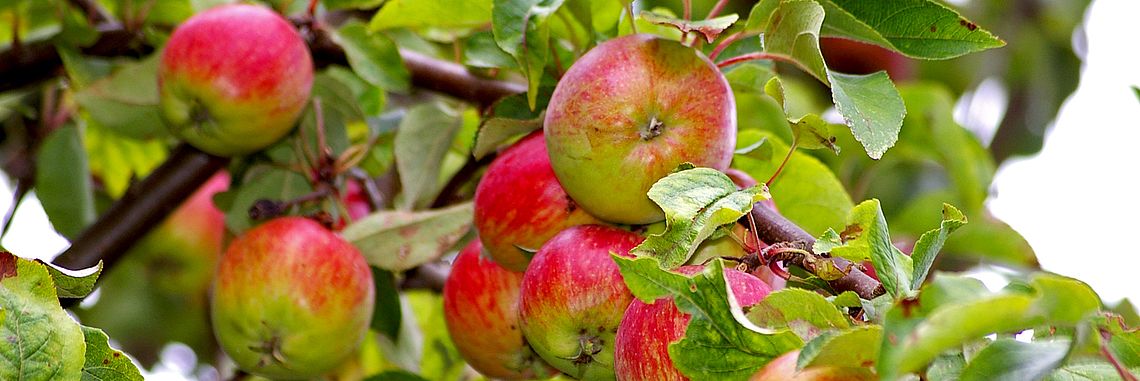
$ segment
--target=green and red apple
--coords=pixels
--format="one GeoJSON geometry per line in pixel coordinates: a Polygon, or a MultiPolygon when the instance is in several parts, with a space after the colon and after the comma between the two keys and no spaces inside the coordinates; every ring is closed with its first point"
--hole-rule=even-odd
{"type": "Polygon", "coordinates": [[[500,266],[484,255],[482,245],[479,240],[475,240],[460,251],[454,262],[443,289],[444,318],[451,338],[459,352],[471,367],[485,376],[506,380],[519,380],[544,378],[557,373],[533,352],[523,336],[519,323],[518,307],[519,289],[524,273],[510,271],[500,266]]]}
{"type": "Polygon", "coordinates": [[[601,221],[584,211],[566,193],[553,172],[541,130],[525,137],[505,150],[492,161],[476,189],[474,197],[474,224],[489,255],[500,265],[513,271],[525,271],[531,252],[538,249],[550,238],[565,228],[576,225],[601,223],[601,221]]]}
{"type": "Polygon", "coordinates": [[[784,354],[774,359],[758,372],[751,377],[749,381],[877,381],[878,377],[867,368],[825,366],[806,368],[800,371],[796,371],[797,361],[800,351],[796,350],[784,354]]]}
{"type": "Polygon", "coordinates": [[[549,364],[572,377],[583,380],[612,380],[614,376],[614,345],[616,331],[628,306],[633,299],[610,253],[629,256],[629,251],[644,239],[635,233],[616,228],[598,225],[580,225],[565,229],[553,237],[536,253],[524,274],[520,288],[519,313],[522,332],[534,350],[549,364]]]}
{"type": "Polygon", "coordinates": [[[172,133],[200,150],[219,156],[242,155],[262,149],[277,141],[291,130],[308,102],[313,80],[313,65],[310,52],[297,30],[286,20],[267,7],[244,4],[230,4],[212,8],[189,18],[174,31],[162,52],[158,73],[161,113],[172,133]]]}
{"type": "Polygon", "coordinates": [[[312,220],[296,217],[283,217],[269,221],[246,232],[231,242],[218,267],[210,304],[214,331],[221,347],[242,369],[252,374],[274,379],[304,379],[313,378],[330,371],[343,362],[355,351],[368,329],[374,306],[374,284],[369,266],[356,248],[339,236],[312,220]]]}
{"type": "Polygon", "coordinates": [[[625,224],[647,224],[662,220],[664,212],[645,195],[652,185],[684,163],[724,170],[731,163],[736,137],[735,101],[729,84],[716,66],[700,52],[677,42],[638,33],[609,40],[591,49],[571,66],[556,86],[545,115],[544,132],[553,170],[568,194],[588,212],[606,221],[625,224]]]}

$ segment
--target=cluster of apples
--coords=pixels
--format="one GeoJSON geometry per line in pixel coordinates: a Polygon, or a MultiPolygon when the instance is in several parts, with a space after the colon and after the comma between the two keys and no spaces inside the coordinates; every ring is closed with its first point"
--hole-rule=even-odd
{"type": "MultiPolygon", "coordinates": [[[[611,254],[630,256],[629,251],[645,239],[635,227],[662,222],[663,211],[645,195],[652,185],[684,162],[728,171],[735,143],[736,125],[734,99],[729,85],[715,65],[696,49],[648,35],[630,35],[606,41],[582,56],[561,78],[550,101],[542,128],[502,151],[489,167],[476,190],[474,223],[480,236],[458,254],[444,289],[445,318],[454,343],[473,368],[488,376],[501,379],[536,379],[560,373],[582,380],[686,380],[672,364],[667,346],[682,337],[690,318],[667,299],[646,304],[632,297],[611,254]]],[[[741,306],[759,303],[773,287],[753,275],[728,268],[725,276],[741,306]]],[[[678,268],[680,273],[693,274],[701,270],[700,264],[678,268]]]]}

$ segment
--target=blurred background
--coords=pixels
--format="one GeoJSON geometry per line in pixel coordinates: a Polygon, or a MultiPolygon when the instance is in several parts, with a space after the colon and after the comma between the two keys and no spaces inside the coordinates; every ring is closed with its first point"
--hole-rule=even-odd
{"type": "MultiPolygon", "coordinates": [[[[1138,34],[1132,24],[1140,19],[1140,0],[1018,0],[1003,1],[949,0],[964,16],[1008,42],[1005,47],[946,61],[914,61],[871,46],[839,40],[824,40],[823,50],[831,68],[852,74],[887,69],[905,95],[910,91],[932,94],[922,108],[910,108],[907,123],[946,124],[953,132],[963,128],[967,135],[935,135],[936,153],[913,153],[902,143],[873,163],[847,134],[842,155],[816,151],[811,153],[833,170],[856,202],[870,198],[881,198],[893,236],[903,244],[936,225],[938,205],[947,200],[969,214],[971,223],[951,237],[938,268],[969,271],[999,289],[1006,274],[1036,267],[1081,279],[1091,285],[1110,306],[1127,299],[1140,300],[1140,284],[1133,274],[1140,251],[1126,239],[1139,230],[1140,159],[1133,147],[1140,139],[1140,50],[1135,47],[1138,34]],[[940,107],[952,109],[953,120],[912,120],[940,107]]],[[[21,256],[49,260],[69,246],[67,240],[55,232],[34,192],[21,201],[0,241],[0,246],[21,256]]],[[[825,89],[809,78],[797,78],[793,70],[780,70],[786,76],[791,111],[827,113],[830,100],[825,89]]],[[[185,345],[151,347],[148,363],[158,362],[173,373],[186,373],[195,366],[193,349],[211,346],[190,338],[185,345]]],[[[13,187],[9,172],[0,176],[0,212],[12,210],[13,187]]],[[[636,2],[640,9],[682,9],[680,0],[636,2]]],[[[746,16],[753,2],[733,1],[725,12],[746,16]]],[[[715,1],[695,1],[694,15],[705,15],[715,1]]],[[[201,279],[173,279],[169,287],[174,290],[201,279]]],[[[200,332],[201,327],[187,325],[186,332],[200,332]]],[[[136,305],[116,308],[140,309],[153,307],[136,305]]],[[[156,304],[179,302],[154,298],[156,304]]],[[[98,295],[85,304],[97,306],[98,295]]]]}

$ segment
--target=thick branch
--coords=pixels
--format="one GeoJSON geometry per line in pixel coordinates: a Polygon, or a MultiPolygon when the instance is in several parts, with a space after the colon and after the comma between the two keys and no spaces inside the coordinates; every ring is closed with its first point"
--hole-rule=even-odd
{"type": "MultiPolygon", "coordinates": [[[[762,241],[771,243],[778,242],[792,242],[797,241],[804,242],[809,249],[815,242],[815,238],[800,227],[761,203],[756,203],[749,215],[756,221],[756,233],[762,241]]],[[[880,282],[862,272],[849,261],[843,258],[833,257],[831,259],[838,269],[846,269],[850,267],[850,271],[842,278],[828,282],[832,287],[840,291],[852,291],[865,299],[870,299],[886,293],[880,282]]],[[[799,267],[804,267],[802,263],[791,263],[799,267]]],[[[747,224],[747,215],[741,222],[747,224]]]]}

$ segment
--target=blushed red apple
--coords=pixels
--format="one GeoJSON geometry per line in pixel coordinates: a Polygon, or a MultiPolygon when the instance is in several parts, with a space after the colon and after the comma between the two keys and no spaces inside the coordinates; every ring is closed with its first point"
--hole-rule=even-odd
{"type": "Polygon", "coordinates": [[[245,154],[265,148],[287,134],[293,127],[308,101],[313,80],[313,65],[310,52],[297,30],[286,20],[266,7],[243,4],[230,4],[212,8],[189,18],[174,31],[163,50],[158,72],[161,113],[172,133],[197,148],[214,155],[229,156],[245,154]]]}
{"type": "Polygon", "coordinates": [[[550,238],[565,228],[576,225],[602,223],[598,219],[585,212],[567,194],[554,175],[541,130],[525,137],[504,151],[493,160],[476,189],[474,200],[474,224],[490,256],[501,266],[514,271],[525,271],[530,255],[523,250],[537,250],[550,238]]]}
{"type": "MultiPolygon", "coordinates": [[[[670,298],[661,298],[650,304],[635,299],[628,308],[617,332],[615,348],[615,372],[618,380],[688,380],[674,365],[668,353],[668,345],[683,338],[691,316],[680,311],[670,298]]],[[[749,306],[759,303],[771,291],[768,285],[756,277],[734,269],[725,268],[725,279],[740,306],[749,306]]],[[[701,271],[702,266],[684,266],[676,270],[682,274],[691,275],[701,271]]]]}
{"type": "Polygon", "coordinates": [[[314,221],[297,217],[283,217],[269,221],[246,232],[231,242],[218,267],[210,304],[214,331],[221,347],[242,369],[252,374],[274,379],[306,379],[316,377],[335,368],[352,354],[367,332],[374,306],[374,285],[369,266],[355,247],[314,221]]]}
{"type": "Polygon", "coordinates": [[[497,379],[514,380],[543,378],[558,373],[534,353],[526,341],[519,326],[518,304],[519,288],[523,274],[505,269],[483,255],[483,247],[479,240],[474,240],[459,253],[454,262],[443,289],[444,316],[449,333],[458,350],[470,366],[483,375],[497,379]]]}
{"type": "Polygon", "coordinates": [[[536,352],[549,364],[572,377],[583,380],[609,380],[614,378],[614,337],[623,315],[633,298],[610,254],[627,255],[630,250],[644,239],[634,233],[616,228],[597,225],[580,225],[563,230],[548,241],[534,256],[523,277],[520,290],[519,313],[523,334],[536,352]]]}
{"type": "Polygon", "coordinates": [[[828,366],[807,368],[797,373],[796,369],[797,361],[800,351],[796,350],[784,354],[774,359],[750,378],[750,381],[877,381],[878,377],[868,369],[864,368],[836,367],[828,366]]]}
{"type": "Polygon", "coordinates": [[[663,212],[645,195],[653,184],[686,161],[697,166],[725,170],[731,161],[736,137],[735,101],[728,83],[717,67],[701,53],[677,42],[643,34],[614,38],[593,48],[571,66],[556,86],[546,112],[544,130],[554,172],[569,195],[590,213],[606,221],[627,224],[646,224],[663,220],[663,212]]]}

